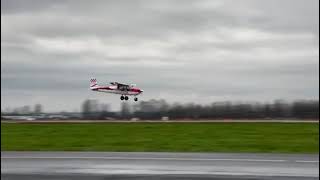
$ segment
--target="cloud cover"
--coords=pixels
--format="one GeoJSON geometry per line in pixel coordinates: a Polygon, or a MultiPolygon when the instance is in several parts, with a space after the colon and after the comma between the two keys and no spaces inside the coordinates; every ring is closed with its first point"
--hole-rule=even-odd
{"type": "Polygon", "coordinates": [[[242,100],[271,101],[279,98],[288,100],[301,99],[319,99],[319,0],[281,0],[257,1],[245,0],[241,1],[223,0],[187,0],[183,1],[129,0],[64,1],[46,0],[1,0],[1,109],[28,104],[42,103],[48,111],[72,110],[78,109],[85,98],[95,98],[105,103],[110,103],[115,110],[119,108],[119,96],[94,93],[88,90],[89,78],[96,77],[101,84],[116,81],[139,84],[145,91],[140,99],[163,98],[170,102],[194,102],[202,104],[225,100],[237,101],[242,100]]]}

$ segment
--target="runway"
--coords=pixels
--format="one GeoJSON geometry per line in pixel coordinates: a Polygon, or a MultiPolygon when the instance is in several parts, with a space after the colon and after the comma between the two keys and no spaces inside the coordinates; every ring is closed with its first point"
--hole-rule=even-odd
{"type": "Polygon", "coordinates": [[[254,180],[261,179],[265,180],[278,179],[319,179],[319,155],[295,154],[257,154],[213,153],[154,153],[144,152],[138,153],[116,152],[1,152],[1,177],[8,180],[27,179],[112,179],[173,179],[199,179],[203,180],[208,179],[250,179],[254,180]]]}

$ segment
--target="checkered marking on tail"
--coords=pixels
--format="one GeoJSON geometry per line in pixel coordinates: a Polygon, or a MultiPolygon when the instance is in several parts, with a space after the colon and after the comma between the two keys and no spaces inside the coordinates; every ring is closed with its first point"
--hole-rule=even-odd
{"type": "Polygon", "coordinates": [[[97,85],[97,80],[94,78],[90,80],[90,87],[93,87],[97,85]]]}

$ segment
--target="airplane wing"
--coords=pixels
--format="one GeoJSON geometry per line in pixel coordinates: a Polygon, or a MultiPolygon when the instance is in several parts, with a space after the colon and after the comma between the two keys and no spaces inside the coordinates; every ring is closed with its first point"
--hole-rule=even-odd
{"type": "Polygon", "coordinates": [[[110,82],[111,85],[119,85],[124,86],[128,86],[130,85],[122,83],[114,82],[110,82]]]}
{"type": "Polygon", "coordinates": [[[116,84],[119,86],[130,86],[128,84],[118,83],[116,84]]]}
{"type": "Polygon", "coordinates": [[[111,82],[110,84],[118,86],[117,87],[117,89],[124,91],[126,91],[130,90],[130,85],[125,84],[116,82],[111,82]]]}

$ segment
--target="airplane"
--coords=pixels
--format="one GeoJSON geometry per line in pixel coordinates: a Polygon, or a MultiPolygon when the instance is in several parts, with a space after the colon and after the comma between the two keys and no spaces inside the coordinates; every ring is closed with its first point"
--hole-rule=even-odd
{"type": "Polygon", "coordinates": [[[137,85],[133,84],[129,84],[131,85],[114,82],[110,82],[111,85],[107,86],[101,86],[97,84],[97,80],[94,78],[90,80],[90,89],[93,91],[109,93],[117,94],[121,94],[120,99],[123,100],[127,100],[130,98],[127,96],[135,96],[134,99],[134,101],[138,101],[138,99],[136,96],[142,93],[143,91],[142,89],[135,87],[137,85]]]}

